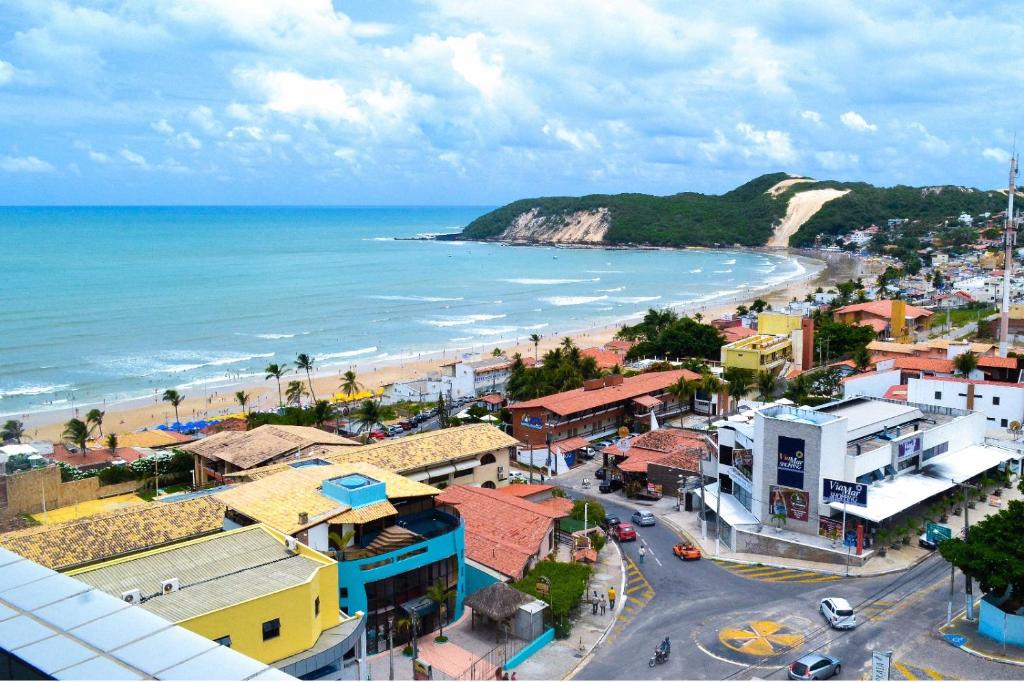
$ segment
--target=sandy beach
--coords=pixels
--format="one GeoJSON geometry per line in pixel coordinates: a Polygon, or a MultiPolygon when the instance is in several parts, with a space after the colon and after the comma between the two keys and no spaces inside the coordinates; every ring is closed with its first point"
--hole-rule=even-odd
{"type": "MultiPolygon", "coordinates": [[[[713,319],[759,297],[777,308],[794,299],[800,300],[820,286],[825,288],[864,274],[864,262],[838,254],[814,254],[814,258],[791,252],[806,269],[801,278],[782,283],[776,287],[750,288],[741,293],[703,305],[678,310],[689,314],[700,313],[705,320],[713,319]]],[[[198,387],[191,391],[184,391],[186,400],[178,407],[182,422],[237,412],[239,408],[233,394],[239,389],[251,394],[250,409],[268,410],[276,407],[278,400],[276,383],[272,380],[219,388],[206,394],[198,387]]],[[[412,380],[438,373],[440,364],[462,355],[464,351],[454,352],[449,351],[390,364],[353,363],[351,367],[366,388],[377,388],[396,382],[412,380]]],[[[131,432],[174,421],[174,409],[155,397],[108,406],[103,425],[104,434],[131,432]]],[[[540,354],[560,343],[565,336],[571,336],[580,348],[599,346],[611,340],[620,327],[629,319],[614,324],[583,330],[550,330],[538,345],[540,354]]],[[[56,412],[36,413],[25,418],[26,438],[58,441],[65,422],[73,416],[72,409],[56,412]]],[[[318,398],[329,396],[338,391],[340,376],[347,368],[337,368],[330,372],[314,374],[313,389],[318,398]]],[[[501,346],[505,352],[533,356],[534,346],[524,338],[501,346]]],[[[294,369],[281,383],[305,378],[304,374],[296,375],[294,369]]],[[[489,354],[490,347],[473,350],[489,354]]],[[[79,407],[79,418],[85,411],[79,407]]]]}

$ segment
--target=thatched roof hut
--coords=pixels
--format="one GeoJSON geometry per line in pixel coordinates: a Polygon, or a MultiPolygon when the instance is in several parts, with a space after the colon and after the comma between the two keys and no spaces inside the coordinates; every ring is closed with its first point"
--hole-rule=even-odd
{"type": "Polygon", "coordinates": [[[490,585],[474,593],[465,599],[464,605],[472,609],[472,623],[475,627],[475,620],[477,613],[497,623],[505,622],[514,617],[520,606],[533,602],[534,597],[518,590],[505,583],[498,582],[490,585]]]}

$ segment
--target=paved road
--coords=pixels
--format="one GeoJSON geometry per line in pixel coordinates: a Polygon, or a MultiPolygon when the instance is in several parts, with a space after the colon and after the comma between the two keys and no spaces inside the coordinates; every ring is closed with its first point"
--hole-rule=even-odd
{"type": "MultiPolygon", "coordinates": [[[[936,553],[908,572],[887,576],[848,579],[802,571],[719,563],[706,558],[696,562],[681,562],[670,553],[677,537],[674,531],[660,524],[637,530],[648,548],[644,565],[639,565],[638,542],[621,545],[628,564],[634,564],[628,574],[626,609],[608,637],[578,674],[577,679],[785,679],[785,666],[804,652],[819,651],[840,657],[844,664],[840,679],[860,679],[869,674],[872,649],[893,649],[893,679],[1011,679],[1024,677],[1023,669],[979,659],[946,644],[934,631],[945,620],[949,590],[949,566],[936,553]],[[853,631],[839,632],[826,627],[816,608],[825,596],[843,596],[854,605],[862,624],[853,631]],[[667,634],[673,642],[671,661],[652,669],[647,665],[654,647],[667,634]]],[[[624,520],[635,510],[621,496],[591,495],[624,520]]],[[[955,611],[963,607],[963,588],[958,579],[955,611]]],[[[584,495],[577,486],[566,489],[572,498],[584,495]]]]}

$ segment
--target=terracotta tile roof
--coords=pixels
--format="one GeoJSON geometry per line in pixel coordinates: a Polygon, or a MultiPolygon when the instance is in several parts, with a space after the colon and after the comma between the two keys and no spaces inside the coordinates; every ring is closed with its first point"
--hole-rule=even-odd
{"type": "Polygon", "coordinates": [[[617,465],[620,469],[627,472],[638,473],[646,472],[648,463],[662,460],[668,455],[676,455],[680,453],[691,453],[683,458],[688,462],[692,459],[695,468],[700,454],[704,447],[704,440],[698,435],[680,430],[666,428],[648,432],[633,439],[631,445],[626,454],[626,459],[617,465]]]}
{"type": "Polygon", "coordinates": [[[908,386],[898,384],[888,388],[884,394],[883,397],[891,400],[906,401],[908,393],[908,386]]]}
{"type": "Polygon", "coordinates": [[[877,333],[884,331],[889,324],[884,320],[875,318],[869,318],[867,319],[863,319],[856,323],[859,326],[867,326],[872,328],[877,333]]]}
{"type": "Polygon", "coordinates": [[[0,546],[54,570],[63,570],[220,531],[223,527],[224,506],[210,497],[200,497],[173,503],[151,503],[99,514],[61,523],[44,525],[13,532],[0,536],[0,546]]]}
{"type": "Polygon", "coordinates": [[[599,389],[587,390],[580,388],[510,405],[513,411],[521,409],[544,408],[558,415],[568,415],[578,412],[626,401],[639,396],[666,389],[680,378],[695,380],[701,377],[688,369],[655,372],[650,372],[631,377],[624,378],[621,384],[608,386],[599,389]]]}
{"type": "Polygon", "coordinates": [[[627,353],[635,344],[635,342],[626,340],[612,340],[604,345],[605,350],[609,350],[615,352],[619,352],[623,354],[627,353]]]}
{"type": "Polygon", "coordinates": [[[559,497],[553,497],[548,499],[542,500],[536,503],[550,508],[552,512],[560,517],[566,517],[570,515],[574,506],[573,501],[567,498],[559,497]]]}
{"type": "Polygon", "coordinates": [[[550,531],[554,520],[564,515],[549,506],[531,502],[490,489],[459,485],[452,485],[442,491],[436,500],[457,508],[466,525],[466,552],[468,557],[511,577],[520,577],[529,557],[538,553],[544,540],[550,531]]]}
{"type": "Polygon", "coordinates": [[[582,349],[581,354],[585,356],[594,358],[599,369],[609,369],[621,364],[621,358],[614,352],[595,347],[582,349]]]}
{"type": "MultiPolygon", "coordinates": [[[[938,359],[916,357],[894,358],[894,366],[900,369],[926,371],[952,374],[955,370],[955,366],[952,360],[938,359]]],[[[872,362],[877,363],[877,361],[884,358],[873,358],[872,362]]]]}
{"type": "Polygon", "coordinates": [[[305,450],[317,445],[329,445],[356,446],[357,442],[312,427],[269,425],[264,425],[250,431],[242,432],[222,432],[181,447],[186,451],[211,460],[223,460],[242,470],[252,468],[278,457],[282,457],[300,450],[305,450]]]}
{"type": "Polygon", "coordinates": [[[546,484],[512,484],[495,489],[502,494],[509,495],[519,498],[523,498],[553,490],[554,486],[546,484]]]}
{"type": "Polygon", "coordinates": [[[977,358],[977,363],[978,367],[1016,369],[1017,365],[1017,358],[990,356],[983,356],[977,358]]]}
{"type": "Polygon", "coordinates": [[[632,402],[636,403],[644,407],[651,408],[656,408],[664,402],[659,399],[649,395],[643,395],[636,398],[634,398],[632,402]]]}
{"type": "Polygon", "coordinates": [[[63,445],[55,444],[53,454],[46,456],[50,459],[62,461],[79,468],[96,468],[108,465],[115,459],[121,459],[127,462],[132,462],[144,456],[143,452],[127,447],[118,447],[115,453],[111,453],[109,449],[89,449],[84,452],[71,453],[63,445]]]}
{"type": "Polygon", "coordinates": [[[212,435],[226,431],[243,432],[247,430],[247,424],[245,420],[237,418],[229,418],[203,428],[200,432],[206,435],[212,435]]]}
{"type": "Polygon", "coordinates": [[[577,436],[552,443],[551,450],[559,450],[563,453],[565,453],[584,448],[589,447],[590,443],[586,439],[577,436]]]}
{"type": "Polygon", "coordinates": [[[120,445],[127,447],[136,447],[159,448],[183,444],[193,441],[196,437],[171,431],[145,430],[147,431],[118,433],[118,441],[120,445]]]}
{"type": "Polygon", "coordinates": [[[240,484],[213,495],[218,501],[258,522],[263,522],[283,533],[292,534],[350,511],[350,506],[322,494],[321,485],[324,480],[352,473],[359,473],[385,483],[386,495],[390,499],[438,494],[438,489],[406,478],[363,462],[349,462],[342,464],[333,464],[317,466],[290,467],[249,483],[240,484]],[[307,523],[299,523],[300,512],[308,514],[307,523]]]}
{"type": "Polygon", "coordinates": [[[732,343],[739,340],[759,334],[756,330],[740,325],[736,326],[730,327],[721,330],[725,339],[726,343],[732,343]]]}
{"type": "Polygon", "coordinates": [[[500,405],[504,402],[504,398],[499,394],[489,394],[479,397],[476,401],[481,401],[489,404],[496,405],[500,405]]]}
{"type": "MultiPolygon", "coordinates": [[[[892,313],[892,300],[879,300],[849,305],[836,309],[834,313],[842,313],[863,312],[885,318],[890,320],[892,313]]],[[[906,305],[906,317],[909,319],[916,319],[920,317],[930,317],[933,313],[928,310],[914,306],[906,305]]]]}

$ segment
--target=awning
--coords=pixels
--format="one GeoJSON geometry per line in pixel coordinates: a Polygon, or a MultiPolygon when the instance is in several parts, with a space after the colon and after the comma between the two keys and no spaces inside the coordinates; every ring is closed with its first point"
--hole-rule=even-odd
{"type": "Polygon", "coordinates": [[[421,617],[433,612],[437,610],[439,605],[424,595],[400,604],[401,609],[410,615],[415,612],[421,617]]]}
{"type": "Polygon", "coordinates": [[[589,442],[583,438],[579,437],[573,437],[552,443],[551,448],[552,451],[559,451],[563,454],[591,446],[589,442]]]}
{"type": "MultiPolygon", "coordinates": [[[[847,513],[877,523],[889,518],[927,499],[940,494],[998,464],[1016,457],[1015,453],[999,448],[980,445],[973,445],[957,451],[944,454],[929,460],[919,472],[897,476],[890,480],[885,480],[874,483],[868,488],[868,507],[847,506],[847,513]]],[[[831,508],[841,511],[844,506],[840,503],[830,503],[831,508]]]]}
{"type": "Polygon", "coordinates": [[[481,459],[473,459],[455,463],[455,471],[463,471],[469,469],[475,468],[481,464],[481,459]]]}
{"type": "MultiPolygon", "coordinates": [[[[734,497],[728,493],[721,496],[721,506],[718,508],[718,483],[704,487],[704,499],[709,511],[718,510],[723,520],[733,527],[744,525],[757,525],[760,521],[749,511],[734,497]]],[[[699,488],[695,493],[700,496],[699,488]]]]}
{"type": "Polygon", "coordinates": [[[632,402],[636,403],[643,407],[651,409],[652,408],[656,408],[664,403],[663,401],[653,396],[647,395],[643,395],[633,399],[632,402]]]}
{"type": "Polygon", "coordinates": [[[428,469],[428,474],[430,478],[450,474],[455,472],[456,470],[455,466],[449,465],[444,465],[442,466],[428,469]]]}
{"type": "Polygon", "coordinates": [[[429,474],[428,471],[421,471],[406,475],[406,477],[414,481],[421,482],[429,478],[429,474]]]}

